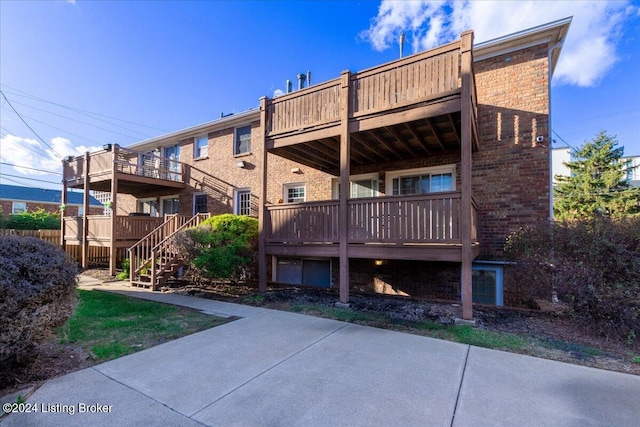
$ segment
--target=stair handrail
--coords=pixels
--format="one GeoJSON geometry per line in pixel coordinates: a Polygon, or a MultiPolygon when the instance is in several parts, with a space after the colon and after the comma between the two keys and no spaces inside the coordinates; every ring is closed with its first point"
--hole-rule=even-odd
{"type": "Polygon", "coordinates": [[[210,217],[210,213],[196,213],[190,220],[186,222],[178,228],[172,233],[157,244],[150,250],[154,251],[157,250],[171,238],[179,232],[186,228],[193,226],[196,221],[198,226],[202,221],[210,217]],[[203,220],[197,221],[200,217],[203,220]]]}
{"type": "MultiPolygon", "coordinates": [[[[158,240],[164,238],[166,227],[171,223],[173,223],[169,230],[177,228],[176,221],[180,218],[180,214],[167,214],[165,217],[165,221],[129,248],[130,272],[130,282],[133,282],[135,276],[147,266],[148,260],[148,256],[137,256],[137,248],[145,248],[144,244],[154,240],[154,236],[158,240]],[[138,264],[141,259],[145,262],[138,264]]],[[[142,250],[147,253],[144,255],[148,255],[152,252],[142,250]]],[[[173,234],[170,231],[169,234],[173,234]]]]}

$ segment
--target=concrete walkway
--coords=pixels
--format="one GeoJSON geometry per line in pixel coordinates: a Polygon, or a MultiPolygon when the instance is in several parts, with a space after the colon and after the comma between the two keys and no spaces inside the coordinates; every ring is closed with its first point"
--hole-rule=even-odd
{"type": "Polygon", "coordinates": [[[115,291],[147,299],[191,307],[217,315],[243,317],[238,320],[90,368],[48,381],[27,400],[34,413],[12,414],[0,421],[1,426],[395,426],[637,426],[640,419],[640,377],[567,364],[303,315],[181,296],[156,293],[85,281],[82,286],[115,291]]]}

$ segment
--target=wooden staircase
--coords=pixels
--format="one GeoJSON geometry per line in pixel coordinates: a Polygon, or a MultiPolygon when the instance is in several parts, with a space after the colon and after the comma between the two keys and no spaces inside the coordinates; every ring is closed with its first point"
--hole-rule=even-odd
{"type": "Polygon", "coordinates": [[[165,222],[151,232],[129,249],[130,267],[130,286],[149,288],[154,291],[159,289],[168,279],[176,275],[185,264],[183,256],[175,245],[175,236],[184,229],[198,225],[211,215],[207,213],[199,213],[192,217],[177,215],[168,215],[165,222]]]}

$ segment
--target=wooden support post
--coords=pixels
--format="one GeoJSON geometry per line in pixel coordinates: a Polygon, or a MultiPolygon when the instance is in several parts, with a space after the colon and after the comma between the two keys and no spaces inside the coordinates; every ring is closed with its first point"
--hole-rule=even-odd
{"type": "Polygon", "coordinates": [[[117,224],[117,198],[118,186],[117,163],[119,147],[117,144],[113,144],[112,148],[113,152],[112,151],[111,192],[111,198],[110,239],[110,275],[115,276],[116,272],[117,240],[117,232],[116,228],[117,224]]]}
{"type": "Polygon", "coordinates": [[[463,320],[473,320],[472,295],[472,263],[473,259],[471,241],[472,205],[471,201],[472,195],[472,142],[473,138],[472,127],[472,96],[473,84],[472,55],[473,31],[467,31],[461,34],[461,76],[462,80],[461,103],[461,185],[460,220],[462,247],[461,284],[461,296],[463,308],[463,320]]]}
{"type": "Polygon", "coordinates": [[[63,176],[62,183],[61,204],[60,209],[61,215],[60,213],[61,225],[61,237],[60,244],[63,250],[66,250],[65,233],[65,216],[67,201],[67,182],[65,173],[66,171],[66,160],[63,159],[62,164],[63,176]]]}
{"type": "Polygon", "coordinates": [[[344,71],[341,76],[340,102],[341,106],[340,145],[340,177],[339,212],[339,280],[340,302],[345,303],[349,303],[349,267],[348,244],[349,217],[348,212],[349,183],[350,167],[350,135],[348,126],[349,120],[350,80],[351,75],[349,71],[344,71]]]}
{"type": "Polygon", "coordinates": [[[88,221],[88,213],[90,181],[89,175],[90,163],[90,153],[86,151],[84,158],[84,193],[83,204],[84,212],[82,220],[83,227],[82,238],[82,268],[85,269],[89,266],[88,260],[89,244],[88,237],[89,233],[88,230],[89,226],[88,221]]]}
{"type": "Polygon", "coordinates": [[[259,255],[258,263],[259,271],[259,292],[265,292],[267,287],[267,272],[266,245],[265,241],[266,237],[266,227],[270,227],[270,224],[265,225],[266,221],[271,221],[266,217],[267,211],[264,206],[267,200],[267,152],[266,143],[267,121],[267,112],[266,108],[267,100],[266,96],[260,99],[260,122],[258,148],[262,150],[262,155],[259,164],[260,187],[258,219],[259,235],[258,249],[259,255]]]}

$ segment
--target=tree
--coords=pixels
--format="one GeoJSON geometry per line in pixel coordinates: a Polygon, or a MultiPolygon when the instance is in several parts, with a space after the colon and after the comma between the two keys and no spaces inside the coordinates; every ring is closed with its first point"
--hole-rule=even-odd
{"type": "Polygon", "coordinates": [[[2,228],[10,229],[23,230],[57,229],[60,229],[60,215],[56,212],[47,212],[43,209],[39,209],[34,211],[27,211],[9,215],[8,218],[2,221],[2,228]]]}
{"type": "Polygon", "coordinates": [[[558,177],[558,184],[555,190],[554,215],[558,220],[566,220],[587,219],[596,216],[603,216],[617,218],[632,216],[640,214],[640,188],[631,188],[626,180],[626,175],[630,166],[623,158],[625,148],[619,147],[616,138],[601,131],[593,140],[589,141],[574,153],[574,159],[566,164],[572,175],[568,177],[558,177]]]}

